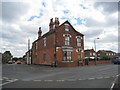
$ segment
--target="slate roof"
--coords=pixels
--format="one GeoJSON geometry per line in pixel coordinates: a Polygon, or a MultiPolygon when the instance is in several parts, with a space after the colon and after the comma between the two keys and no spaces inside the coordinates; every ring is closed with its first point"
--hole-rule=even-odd
{"type": "MultiPolygon", "coordinates": [[[[33,42],[34,43],[40,39],[47,37],[47,36],[52,34],[56,32],[57,30],[58,29],[53,29],[55,30],[49,31],[42,36],[42,37],[38,39],[33,42]]],[[[69,24],[77,34],[77,35],[81,35],[84,36],[84,35],[74,29],[73,26],[68,22],[70,21],[66,21],[59,26],[59,27],[66,23],[66,22],[69,23],[69,24]]]]}

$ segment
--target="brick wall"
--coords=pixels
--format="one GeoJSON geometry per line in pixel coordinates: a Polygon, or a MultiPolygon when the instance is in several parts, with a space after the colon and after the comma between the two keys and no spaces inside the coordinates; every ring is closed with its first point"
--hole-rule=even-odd
{"type": "MultiPolygon", "coordinates": [[[[102,61],[97,61],[97,65],[100,64],[111,64],[113,62],[111,60],[105,61],[107,60],[100,60],[102,61]]],[[[89,61],[88,65],[95,65],[95,61],[89,61]]]]}

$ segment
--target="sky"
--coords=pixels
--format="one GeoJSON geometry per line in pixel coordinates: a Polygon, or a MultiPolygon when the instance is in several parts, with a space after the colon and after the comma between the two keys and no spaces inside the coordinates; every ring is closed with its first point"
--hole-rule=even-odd
{"type": "Polygon", "coordinates": [[[84,38],[84,45],[85,49],[90,49],[94,48],[94,39],[96,42],[96,47],[97,51],[100,50],[111,50],[115,52],[118,52],[118,11],[119,13],[118,6],[118,0],[106,0],[108,1],[102,0],[1,0],[0,5],[0,13],[1,11],[0,18],[0,33],[1,31],[0,38],[0,47],[1,45],[0,52],[3,52],[2,53],[7,50],[11,51],[12,55],[15,57],[22,57],[28,49],[28,39],[30,39],[30,47],[32,46],[32,42],[36,40],[38,37],[38,28],[41,27],[42,29],[42,35],[49,31],[49,23],[51,18],[59,17],[60,24],[61,24],[67,20],[70,22],[77,31],[85,35],[84,38]],[[95,39],[98,38],[100,39],[95,39]]]}

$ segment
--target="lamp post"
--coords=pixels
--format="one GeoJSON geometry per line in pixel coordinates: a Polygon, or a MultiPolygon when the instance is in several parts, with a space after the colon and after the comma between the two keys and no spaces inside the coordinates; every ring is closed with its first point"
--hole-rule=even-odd
{"type": "Polygon", "coordinates": [[[96,47],[96,40],[100,38],[96,38],[95,37],[94,42],[95,54],[95,66],[97,63],[97,58],[96,47]]]}

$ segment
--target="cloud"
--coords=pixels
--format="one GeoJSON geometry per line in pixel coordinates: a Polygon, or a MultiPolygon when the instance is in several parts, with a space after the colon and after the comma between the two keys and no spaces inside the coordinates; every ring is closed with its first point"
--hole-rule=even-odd
{"type": "Polygon", "coordinates": [[[94,5],[94,7],[98,10],[102,11],[103,14],[107,14],[108,15],[114,13],[118,11],[118,2],[96,2],[94,5]]]}
{"type": "Polygon", "coordinates": [[[2,20],[6,22],[10,22],[8,23],[12,22],[15,22],[20,20],[21,15],[25,15],[27,12],[29,7],[26,3],[18,2],[2,2],[2,12],[1,10],[2,14],[2,20]]]}
{"type": "Polygon", "coordinates": [[[118,25],[118,18],[114,18],[113,16],[106,16],[104,20],[105,21],[98,21],[93,18],[88,17],[90,18],[86,18],[86,26],[89,27],[100,27],[98,26],[105,27],[109,27],[110,25],[110,27],[118,25]]]}
{"type": "Polygon", "coordinates": [[[49,23],[51,18],[58,17],[61,25],[64,21],[68,20],[73,26],[76,30],[85,35],[85,49],[94,47],[93,42],[96,37],[100,37],[100,38],[97,42],[97,49],[110,49],[116,51],[117,51],[117,42],[118,32],[117,24],[118,16],[117,7],[117,3],[93,2],[85,2],[81,0],[34,0],[30,0],[26,2],[2,2],[2,17],[2,21],[0,18],[0,26],[3,28],[1,29],[2,35],[2,43],[0,43],[1,48],[0,50],[4,52],[3,48],[12,52],[14,56],[23,56],[27,50],[27,42],[29,38],[32,46],[32,42],[36,40],[38,36],[38,28],[41,27],[42,29],[42,35],[49,31],[49,23]]]}

